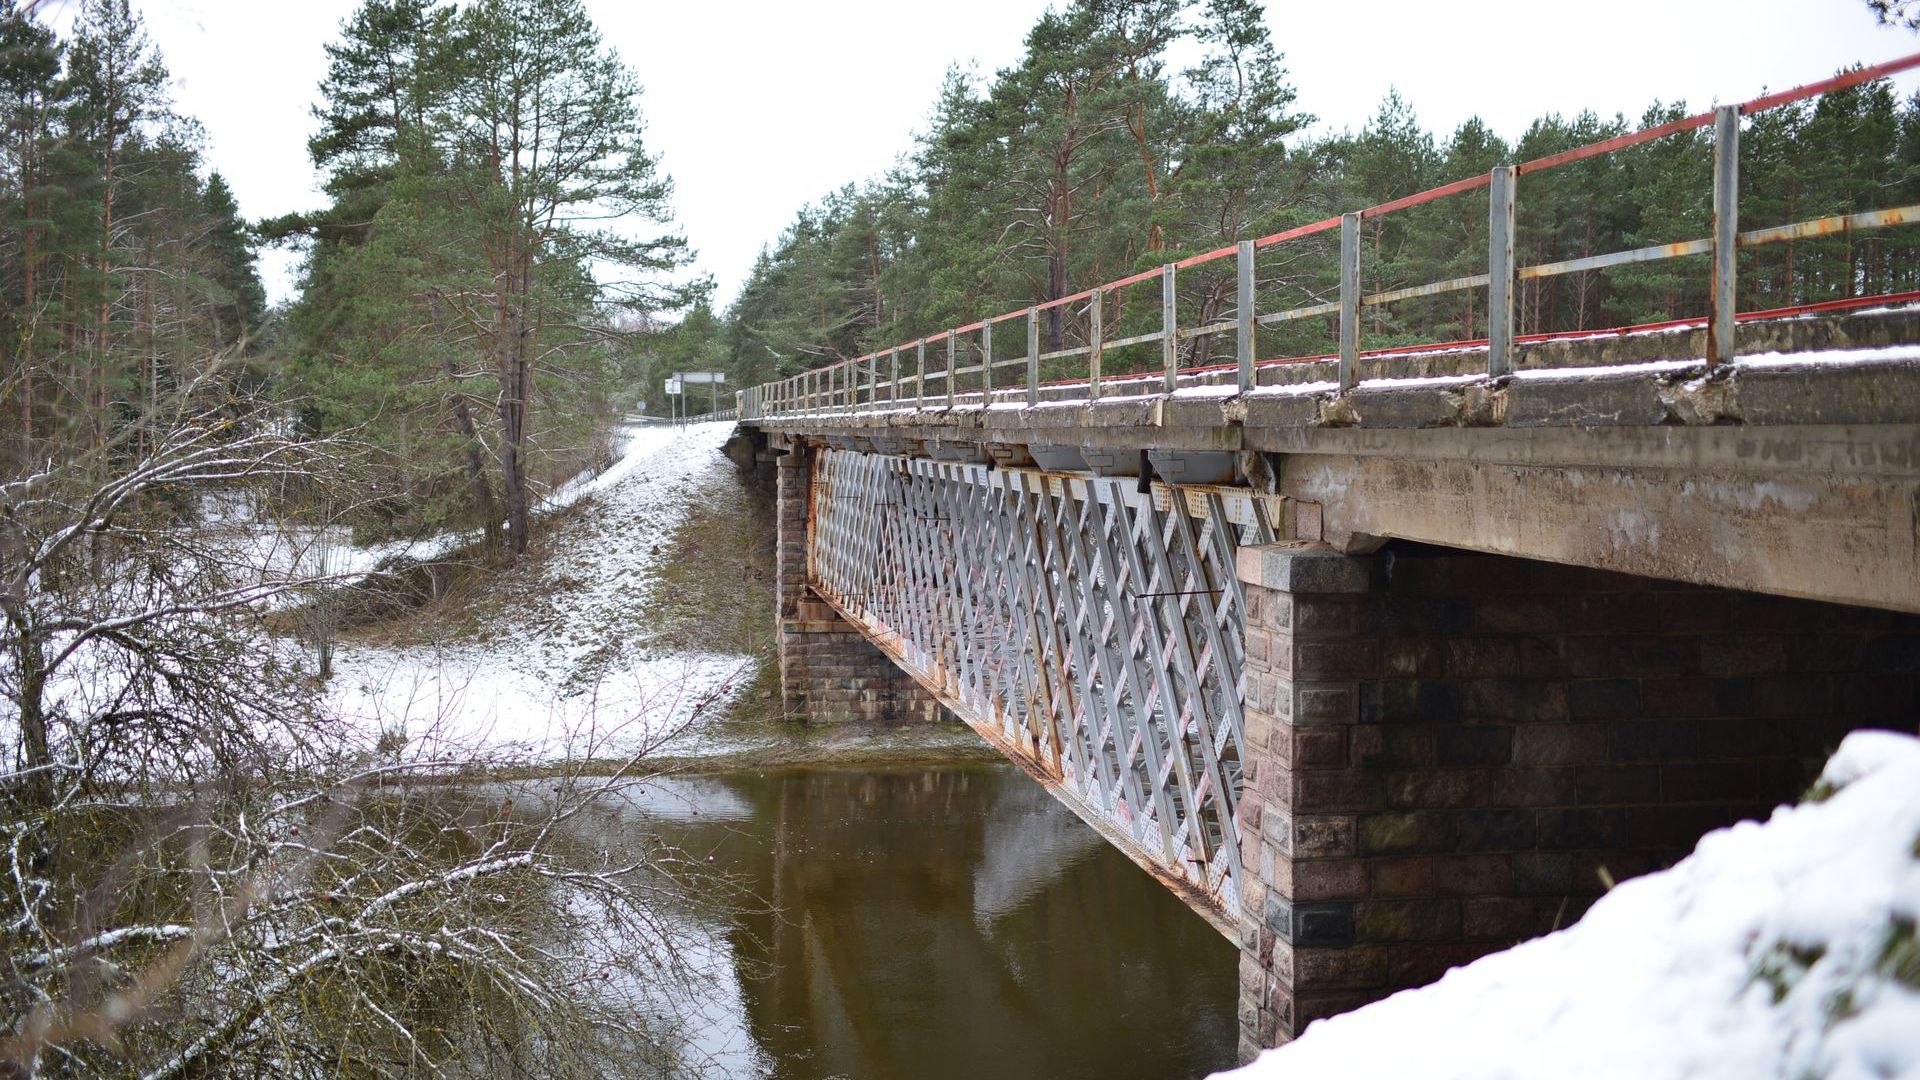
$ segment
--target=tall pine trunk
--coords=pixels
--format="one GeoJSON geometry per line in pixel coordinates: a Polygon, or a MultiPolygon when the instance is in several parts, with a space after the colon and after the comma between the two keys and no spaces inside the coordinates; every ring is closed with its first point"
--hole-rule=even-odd
{"type": "Polygon", "coordinates": [[[51,803],[53,790],[50,744],[44,700],[46,675],[43,642],[33,629],[25,612],[9,611],[20,663],[18,705],[23,767],[27,775],[22,784],[21,796],[28,807],[44,807],[51,803]]]}

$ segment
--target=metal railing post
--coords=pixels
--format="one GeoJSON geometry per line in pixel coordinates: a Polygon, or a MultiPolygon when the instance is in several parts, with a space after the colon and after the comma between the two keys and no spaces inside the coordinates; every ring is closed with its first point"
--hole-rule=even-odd
{"type": "Polygon", "coordinates": [[[1103,324],[1103,296],[1100,288],[1094,288],[1090,298],[1090,346],[1088,368],[1088,399],[1099,399],[1102,370],[1103,324]]]}
{"type": "Polygon", "coordinates": [[[981,379],[983,406],[990,406],[992,402],[992,324],[990,320],[983,320],[981,331],[982,368],[981,379]]]}
{"type": "Polygon", "coordinates": [[[1357,212],[1342,214],[1340,236],[1340,290],[1338,384],[1342,392],[1352,389],[1356,383],[1359,334],[1360,291],[1359,268],[1359,230],[1361,215],[1357,212]]]}
{"type": "Polygon", "coordinates": [[[890,407],[897,403],[899,396],[899,381],[898,346],[889,349],[889,375],[888,386],[889,392],[888,403],[890,407]]]}
{"type": "Polygon", "coordinates": [[[1236,332],[1236,351],[1238,363],[1237,388],[1240,393],[1248,392],[1254,387],[1255,333],[1255,272],[1254,243],[1250,240],[1241,240],[1237,250],[1236,332]]]}
{"type": "Polygon", "coordinates": [[[1738,228],[1739,136],[1739,106],[1721,106],[1715,110],[1712,252],[1713,270],[1706,353],[1708,367],[1731,361],[1736,353],[1736,299],[1735,282],[1738,228]]]}
{"type": "Polygon", "coordinates": [[[1489,186],[1489,231],[1488,333],[1489,347],[1487,369],[1489,377],[1506,376],[1513,371],[1513,297],[1515,278],[1514,249],[1515,231],[1515,172],[1511,165],[1500,165],[1491,170],[1489,186]]]}
{"type": "Polygon", "coordinates": [[[1026,379],[1027,402],[1029,407],[1037,407],[1039,390],[1039,328],[1037,308],[1030,306],[1027,310],[1027,356],[1026,379]]]}
{"type": "Polygon", "coordinates": [[[915,408],[924,410],[926,368],[925,339],[921,338],[916,344],[917,360],[916,392],[915,408]]]}
{"type": "Polygon", "coordinates": [[[1178,363],[1176,294],[1176,266],[1172,262],[1162,266],[1162,304],[1163,310],[1162,345],[1165,393],[1172,394],[1177,390],[1178,363]]]}
{"type": "Polygon", "coordinates": [[[957,331],[949,330],[947,334],[947,354],[946,373],[947,405],[948,409],[952,409],[955,403],[957,338],[957,331]]]}
{"type": "Polygon", "coordinates": [[[878,374],[878,353],[868,355],[865,361],[868,378],[867,404],[870,410],[877,406],[879,381],[878,374]]]}

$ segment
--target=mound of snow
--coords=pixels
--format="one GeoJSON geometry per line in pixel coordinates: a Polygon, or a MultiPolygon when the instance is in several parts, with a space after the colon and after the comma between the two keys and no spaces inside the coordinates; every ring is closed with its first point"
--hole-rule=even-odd
{"type": "Polygon", "coordinates": [[[1639,1078],[1920,1078],[1920,848],[1920,740],[1886,731],[1849,735],[1823,772],[1824,800],[1778,809],[1765,824],[1748,822],[1707,835],[1689,857],[1669,870],[1626,882],[1601,899],[1576,926],[1451,971],[1436,983],[1309,1026],[1299,1039],[1226,1076],[1247,1080],[1350,1078],[1634,1077],[1639,1078]]]}

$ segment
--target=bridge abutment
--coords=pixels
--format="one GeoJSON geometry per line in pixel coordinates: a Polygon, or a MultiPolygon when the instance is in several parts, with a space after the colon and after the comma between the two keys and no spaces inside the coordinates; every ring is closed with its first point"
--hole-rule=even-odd
{"type": "Polygon", "coordinates": [[[1243,1055],[1287,1040],[1311,1021],[1435,979],[1448,968],[1572,922],[1612,882],[1670,864],[1707,831],[1799,796],[1837,740],[1852,727],[1914,726],[1920,617],[1685,585],[1529,560],[1396,545],[1376,555],[1353,558],[1314,544],[1242,548],[1237,567],[1248,594],[1242,857],[1241,1010],[1243,1055]]]}
{"type": "Polygon", "coordinates": [[[813,726],[857,722],[881,725],[937,721],[942,713],[938,701],[814,591],[810,583],[808,534],[813,496],[814,450],[796,440],[790,450],[773,458],[776,527],[775,592],[781,691],[786,711],[813,726]]]}

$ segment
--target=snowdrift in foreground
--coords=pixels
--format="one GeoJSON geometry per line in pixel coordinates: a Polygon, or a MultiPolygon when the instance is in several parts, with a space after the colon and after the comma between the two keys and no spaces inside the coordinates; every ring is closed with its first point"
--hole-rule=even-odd
{"type": "Polygon", "coordinates": [[[1707,835],[1691,856],[1671,869],[1621,884],[1570,928],[1454,970],[1436,983],[1310,1026],[1299,1039],[1228,1075],[1239,1080],[1417,1077],[1833,1078],[1920,1077],[1920,808],[1920,740],[1884,731],[1849,735],[1823,772],[1827,800],[1778,809],[1766,823],[1744,823],[1707,835]]]}

